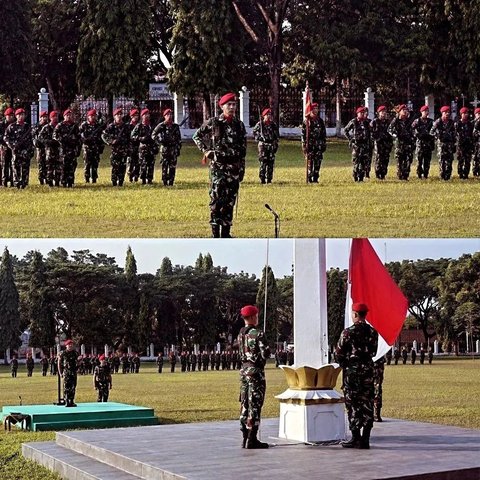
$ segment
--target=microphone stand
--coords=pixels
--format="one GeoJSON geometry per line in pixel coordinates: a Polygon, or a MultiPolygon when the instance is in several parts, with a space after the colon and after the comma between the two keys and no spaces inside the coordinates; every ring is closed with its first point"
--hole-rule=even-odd
{"type": "Polygon", "coordinates": [[[273,238],[279,238],[280,228],[280,218],[278,214],[267,204],[265,204],[265,208],[266,208],[274,215],[275,229],[275,237],[273,238]]]}

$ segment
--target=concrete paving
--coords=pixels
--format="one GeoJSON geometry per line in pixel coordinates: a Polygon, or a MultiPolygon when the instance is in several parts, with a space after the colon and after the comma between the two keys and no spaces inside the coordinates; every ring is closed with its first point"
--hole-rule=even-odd
{"type": "MultiPolygon", "coordinates": [[[[275,446],[267,450],[248,450],[240,448],[241,434],[236,421],[219,422],[64,432],[57,433],[57,446],[67,455],[76,454],[75,461],[81,465],[83,456],[140,478],[149,479],[176,479],[209,480],[217,478],[228,479],[266,479],[327,478],[331,480],[355,479],[360,480],[382,479],[463,480],[480,480],[480,431],[440,425],[389,419],[375,425],[372,435],[370,450],[343,449],[340,445],[316,446],[285,442],[278,438],[278,419],[268,419],[263,422],[261,432],[262,439],[275,446]]],[[[39,444],[24,445],[24,455],[46,465],[52,465],[52,457],[63,452],[53,452],[52,442],[43,442],[44,446],[40,449],[39,444]],[[49,449],[50,460],[43,462],[41,456],[42,448],[49,449]],[[35,456],[28,453],[35,447],[35,456]]],[[[106,477],[99,475],[94,478],[111,478],[109,471],[106,477]]],[[[78,479],[93,477],[75,475],[78,479]]]]}

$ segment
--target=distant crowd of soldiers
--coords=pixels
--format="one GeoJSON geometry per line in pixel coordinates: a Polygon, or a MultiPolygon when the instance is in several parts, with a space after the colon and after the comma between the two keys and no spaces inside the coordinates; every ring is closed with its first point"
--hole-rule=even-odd
{"type": "MultiPolygon", "coordinates": [[[[170,365],[171,374],[175,372],[176,364],[180,362],[181,372],[187,372],[215,370],[239,370],[241,367],[241,359],[238,350],[210,351],[205,350],[197,353],[193,351],[182,350],[179,354],[171,350],[168,354],[167,359],[170,365]]],[[[159,353],[157,359],[158,373],[162,373],[164,361],[163,353],[159,353]]]]}
{"type": "MultiPolygon", "coordinates": [[[[426,358],[429,364],[432,364],[433,358],[433,351],[431,347],[426,351],[422,345],[418,353],[415,348],[412,348],[410,352],[410,361],[413,366],[416,362],[418,356],[420,364],[424,365],[426,358]]],[[[393,355],[391,350],[387,353],[386,357],[388,366],[392,361],[392,356],[395,365],[397,365],[401,358],[403,366],[407,363],[409,355],[407,347],[403,346],[400,351],[400,349],[396,347],[394,348],[393,355]]]]}

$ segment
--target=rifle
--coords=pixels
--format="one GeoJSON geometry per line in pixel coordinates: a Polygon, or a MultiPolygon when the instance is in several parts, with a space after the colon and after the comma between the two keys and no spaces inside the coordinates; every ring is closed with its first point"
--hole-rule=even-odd
{"type": "Polygon", "coordinates": [[[182,121],[179,125],[180,129],[189,119],[189,115],[187,115],[182,121]]]}

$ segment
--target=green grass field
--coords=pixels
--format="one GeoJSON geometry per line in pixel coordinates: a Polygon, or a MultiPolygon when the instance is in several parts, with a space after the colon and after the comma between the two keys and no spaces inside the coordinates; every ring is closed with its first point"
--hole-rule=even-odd
{"type": "MultiPolygon", "coordinates": [[[[267,202],[281,217],[281,237],[473,237],[480,231],[480,218],[478,214],[479,178],[462,181],[457,177],[455,160],[453,180],[445,182],[438,179],[438,163],[434,158],[430,179],[421,181],[416,176],[414,163],[410,182],[396,180],[396,166],[391,158],[387,181],[372,180],[359,184],[353,183],[350,155],[346,142],[332,139],[329,143],[322,167],[319,184],[305,184],[304,162],[298,141],[282,140],[278,154],[273,185],[260,185],[258,178],[258,164],[255,145],[249,141],[246,177],[241,187],[237,213],[232,232],[235,237],[272,237],[274,233],[273,217],[263,205],[267,202]]],[[[190,141],[185,143],[179,162],[175,187],[159,186],[160,174],[157,160],[154,185],[128,184],[121,188],[111,186],[107,153],[102,157],[99,184],[84,184],[81,159],[77,171],[77,184],[74,189],[51,188],[38,185],[36,166],[32,164],[30,186],[24,190],[0,188],[0,227],[3,237],[206,237],[210,236],[208,201],[208,169],[200,163],[200,153],[190,141]]]]}
{"type": "MultiPolygon", "coordinates": [[[[402,365],[386,367],[384,385],[383,416],[480,429],[480,376],[479,359],[437,358],[432,365],[402,365]]],[[[153,364],[144,364],[139,375],[114,375],[110,400],[153,407],[162,423],[198,422],[236,419],[239,413],[238,394],[238,371],[177,373],[171,374],[167,368],[161,375],[157,374],[153,364]]],[[[24,432],[16,431],[9,433],[2,431],[0,435],[0,479],[5,480],[19,479],[48,480],[59,478],[41,467],[22,458],[20,452],[22,442],[50,440],[54,439],[54,432],[24,432]]],[[[18,379],[11,379],[9,368],[1,366],[0,371],[0,405],[18,405],[20,394],[24,404],[50,403],[56,400],[56,377],[41,377],[37,368],[32,378],[27,378],[24,367],[20,367],[18,379]]],[[[269,364],[267,371],[267,392],[263,417],[278,417],[279,403],[273,396],[287,389],[283,372],[269,364]]],[[[96,401],[90,376],[79,377],[77,400],[81,402],[96,401]]]]}

